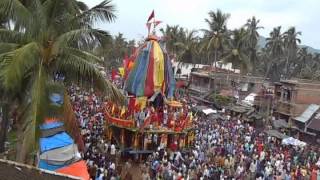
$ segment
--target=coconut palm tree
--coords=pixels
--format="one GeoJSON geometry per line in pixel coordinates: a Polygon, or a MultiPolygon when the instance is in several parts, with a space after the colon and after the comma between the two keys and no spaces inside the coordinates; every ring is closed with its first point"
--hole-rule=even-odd
{"type": "Polygon", "coordinates": [[[181,50],[178,55],[177,58],[180,62],[191,63],[195,63],[197,62],[193,62],[195,57],[193,56],[198,52],[196,52],[197,50],[198,40],[196,36],[195,36],[197,32],[195,30],[189,31],[186,30],[183,35],[183,38],[174,44],[181,50]]]}
{"type": "Polygon", "coordinates": [[[167,50],[172,54],[170,55],[176,56],[178,55],[180,50],[176,43],[177,42],[181,41],[184,35],[184,30],[183,28],[178,26],[178,25],[171,26],[167,25],[165,29],[161,28],[160,31],[161,32],[163,36],[166,41],[166,46],[167,50]]]}
{"type": "Polygon", "coordinates": [[[297,37],[302,34],[301,33],[296,31],[295,27],[291,27],[283,34],[284,40],[284,50],[286,58],[285,73],[285,78],[290,78],[291,76],[292,75],[290,70],[294,69],[296,65],[297,56],[298,44],[302,43],[301,42],[301,40],[297,37]]]}
{"type": "Polygon", "coordinates": [[[237,29],[233,31],[232,32],[231,38],[229,42],[229,45],[226,52],[224,57],[223,58],[223,63],[232,63],[233,69],[240,68],[240,70],[241,74],[245,74],[252,69],[250,63],[249,58],[247,54],[245,43],[245,39],[247,34],[247,31],[243,28],[240,29],[237,29]]]}
{"type": "Polygon", "coordinates": [[[277,26],[279,27],[274,28],[272,32],[270,32],[270,37],[266,38],[267,44],[266,42],[266,47],[269,51],[271,54],[272,58],[278,57],[283,55],[284,47],[283,37],[281,33],[281,26],[277,26]]]}
{"type": "Polygon", "coordinates": [[[267,59],[271,60],[270,61],[268,64],[267,69],[266,76],[272,79],[272,81],[279,81],[280,79],[282,67],[284,67],[283,54],[284,56],[284,45],[283,36],[281,32],[281,26],[277,26],[279,27],[274,28],[272,32],[270,32],[270,34],[268,38],[265,40],[267,41],[266,46],[266,53],[271,57],[267,59]]]}
{"type": "Polygon", "coordinates": [[[212,64],[216,67],[216,64],[218,56],[223,54],[223,49],[225,48],[225,44],[227,44],[228,38],[227,21],[230,17],[230,14],[226,14],[222,12],[219,8],[216,12],[212,11],[209,12],[209,18],[206,18],[205,21],[209,27],[208,29],[204,29],[204,34],[205,48],[209,56],[212,50],[214,51],[214,60],[212,64]]]}
{"type": "Polygon", "coordinates": [[[300,74],[303,68],[307,66],[312,64],[312,54],[309,53],[307,48],[305,47],[301,47],[303,48],[298,48],[297,57],[298,55],[297,59],[298,63],[297,61],[296,75],[300,74]]]}
{"type": "MultiPolygon", "coordinates": [[[[250,63],[251,63],[253,67],[256,67],[257,55],[257,47],[259,36],[258,30],[264,27],[258,25],[260,21],[253,16],[251,19],[248,19],[246,24],[245,25],[247,32],[248,30],[247,37],[247,46],[249,50],[250,55],[249,53],[250,63]]],[[[255,68],[253,68],[253,72],[251,73],[255,74],[255,68]]]]}
{"type": "Polygon", "coordinates": [[[272,76],[276,75],[276,68],[271,65],[272,59],[269,51],[264,47],[259,50],[257,54],[258,55],[259,63],[255,68],[257,68],[256,71],[256,73],[264,77],[268,77],[269,78],[273,81],[274,81],[274,77],[272,76]],[[274,68],[272,69],[272,73],[268,73],[269,71],[271,72],[270,68],[274,68]]]}
{"type": "Polygon", "coordinates": [[[37,148],[37,140],[39,137],[39,126],[44,120],[47,114],[48,100],[47,102],[48,93],[52,84],[56,84],[55,77],[56,73],[63,74],[65,84],[76,83],[82,86],[89,87],[93,87],[100,91],[109,98],[117,102],[123,99],[122,95],[118,91],[110,82],[105,79],[97,68],[97,64],[101,63],[102,60],[90,53],[95,47],[100,46],[108,35],[107,32],[91,28],[96,21],[108,22],[113,21],[116,17],[114,14],[115,10],[110,0],[105,0],[93,8],[89,9],[82,3],[72,0],[67,1],[61,0],[34,0],[30,1],[10,0],[0,0],[0,17],[6,17],[11,23],[14,28],[10,29],[0,29],[0,84],[6,93],[11,97],[19,97],[19,101],[18,108],[21,112],[19,116],[22,129],[24,133],[20,135],[21,140],[18,161],[24,161],[27,153],[37,148]]]}

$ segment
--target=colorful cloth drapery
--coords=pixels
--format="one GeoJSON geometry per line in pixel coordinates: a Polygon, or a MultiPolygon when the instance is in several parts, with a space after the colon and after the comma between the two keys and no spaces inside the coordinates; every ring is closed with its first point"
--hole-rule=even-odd
{"type": "Polygon", "coordinates": [[[129,93],[139,97],[145,96],[146,97],[150,97],[156,92],[160,92],[169,98],[173,97],[173,94],[175,86],[175,80],[173,74],[171,62],[169,57],[164,48],[159,44],[157,40],[153,38],[150,38],[140,47],[135,60],[132,68],[129,74],[125,84],[125,88],[129,93]]]}
{"type": "Polygon", "coordinates": [[[108,123],[123,127],[127,128],[131,128],[134,127],[134,121],[132,120],[125,120],[118,118],[112,117],[106,110],[105,116],[106,114],[106,118],[108,121],[108,123]]]}

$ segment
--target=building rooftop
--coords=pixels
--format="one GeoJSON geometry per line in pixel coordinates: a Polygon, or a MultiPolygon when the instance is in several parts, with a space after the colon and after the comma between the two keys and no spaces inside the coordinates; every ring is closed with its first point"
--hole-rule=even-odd
{"type": "Polygon", "coordinates": [[[320,106],[315,104],[310,104],[304,112],[299,116],[294,119],[298,121],[304,123],[305,123],[319,110],[320,106]]]}
{"type": "Polygon", "coordinates": [[[309,129],[312,129],[320,132],[320,119],[313,118],[315,119],[312,119],[310,124],[308,126],[309,129]]]}
{"type": "Polygon", "coordinates": [[[291,79],[289,80],[281,80],[280,83],[296,84],[319,84],[320,86],[320,81],[317,81],[305,79],[291,79]]]}
{"type": "Polygon", "coordinates": [[[225,77],[227,74],[230,77],[234,77],[241,78],[246,79],[244,78],[252,79],[265,80],[269,80],[263,77],[247,75],[243,75],[236,73],[224,70],[225,71],[210,71],[202,69],[197,71],[191,72],[191,74],[203,77],[213,77],[221,76],[225,77]]]}

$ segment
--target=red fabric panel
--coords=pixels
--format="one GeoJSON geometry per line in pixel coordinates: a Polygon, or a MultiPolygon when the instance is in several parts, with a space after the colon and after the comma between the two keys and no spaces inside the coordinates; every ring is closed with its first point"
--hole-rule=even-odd
{"type": "Polygon", "coordinates": [[[107,112],[104,114],[106,114],[106,118],[109,123],[119,126],[123,127],[130,128],[134,127],[134,121],[132,120],[125,120],[113,117],[107,112]]]}
{"type": "Polygon", "coordinates": [[[70,165],[71,166],[64,167],[56,170],[56,172],[60,173],[74,176],[79,177],[84,180],[89,180],[90,178],[85,161],[84,160],[80,160],[82,161],[79,161],[70,165]]]}
{"type": "Polygon", "coordinates": [[[130,59],[129,58],[125,58],[124,60],[123,58],[123,67],[125,70],[128,66],[130,59]]]}
{"type": "Polygon", "coordinates": [[[129,100],[128,106],[128,110],[129,116],[131,113],[132,115],[135,109],[135,106],[136,98],[132,97],[130,97],[129,100]]]}
{"type": "Polygon", "coordinates": [[[112,72],[111,77],[112,78],[110,79],[115,80],[115,78],[117,74],[117,70],[113,69],[112,70],[111,74],[112,72]]]}
{"type": "Polygon", "coordinates": [[[144,95],[148,97],[153,95],[154,93],[154,78],[153,80],[154,76],[154,55],[153,42],[152,44],[152,48],[151,46],[149,61],[147,73],[147,76],[145,84],[144,95]]]}
{"type": "Polygon", "coordinates": [[[149,126],[151,122],[151,118],[150,117],[146,119],[145,118],[144,124],[140,127],[140,131],[143,132],[144,132],[145,127],[149,126]]]}
{"type": "Polygon", "coordinates": [[[180,82],[179,80],[176,84],[176,88],[182,88],[186,86],[186,85],[185,81],[180,80],[180,82]]]}

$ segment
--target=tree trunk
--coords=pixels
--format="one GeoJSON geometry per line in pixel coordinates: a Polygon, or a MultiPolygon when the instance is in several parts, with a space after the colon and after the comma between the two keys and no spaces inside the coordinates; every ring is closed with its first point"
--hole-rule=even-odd
{"type": "Polygon", "coordinates": [[[289,69],[292,58],[291,59],[293,50],[289,47],[288,48],[286,61],[286,65],[285,70],[286,68],[285,75],[285,79],[289,79],[290,75],[289,77],[290,74],[290,70],[289,69]]]}
{"type": "Polygon", "coordinates": [[[215,71],[216,69],[217,56],[217,49],[215,49],[215,50],[214,63],[213,61],[214,65],[215,71]]]}
{"type": "Polygon", "coordinates": [[[9,122],[9,107],[8,103],[3,103],[1,109],[2,107],[2,119],[1,123],[0,140],[0,153],[6,152],[5,151],[5,143],[7,138],[7,134],[9,122]]]}
{"type": "Polygon", "coordinates": [[[24,125],[22,118],[26,110],[27,109],[18,109],[18,112],[16,118],[15,117],[16,123],[16,135],[17,139],[16,148],[16,152],[15,161],[23,163],[25,163],[25,162],[27,151],[24,147],[23,142],[24,144],[23,138],[24,140],[24,136],[23,123],[24,125]]]}
{"type": "Polygon", "coordinates": [[[255,49],[253,49],[252,54],[252,67],[253,65],[252,75],[256,75],[256,67],[257,69],[256,64],[255,60],[256,62],[255,55],[255,49]]]}
{"type": "Polygon", "coordinates": [[[25,159],[26,151],[27,150],[23,149],[23,129],[22,129],[23,127],[19,124],[17,124],[17,136],[16,153],[16,161],[19,162],[24,163],[25,159]]]}

